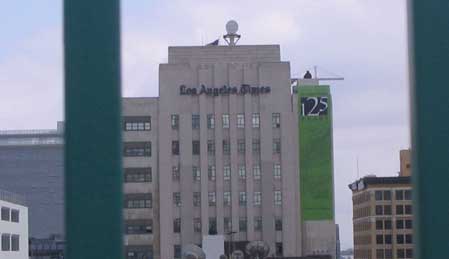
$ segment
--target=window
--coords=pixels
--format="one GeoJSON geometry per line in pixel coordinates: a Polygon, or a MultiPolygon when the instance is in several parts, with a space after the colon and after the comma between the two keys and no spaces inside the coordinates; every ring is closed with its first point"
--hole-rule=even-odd
{"type": "Polygon", "coordinates": [[[383,215],[383,206],[381,205],[376,205],[375,209],[376,215],[383,215]]]}
{"type": "Polygon", "coordinates": [[[384,215],[390,215],[392,214],[392,210],[391,205],[385,205],[384,208],[384,215]]]}
{"type": "Polygon", "coordinates": [[[278,231],[282,231],[282,219],[280,218],[276,218],[275,221],[275,230],[278,231]]]}
{"type": "Polygon", "coordinates": [[[238,142],[237,146],[238,148],[238,153],[243,154],[245,153],[245,140],[243,139],[239,139],[238,142]]]}
{"type": "Polygon", "coordinates": [[[400,234],[396,236],[396,240],[397,244],[404,244],[405,240],[404,239],[404,235],[400,234]]]}
{"type": "Polygon", "coordinates": [[[258,232],[262,231],[262,217],[258,216],[257,216],[255,217],[254,218],[254,231],[258,232]]]}
{"type": "Polygon", "coordinates": [[[171,128],[174,129],[179,129],[179,115],[175,114],[172,114],[171,117],[171,128]]]}
{"type": "Polygon", "coordinates": [[[2,251],[9,251],[11,250],[10,245],[10,234],[2,234],[1,237],[1,245],[2,251]]]}
{"type": "Polygon", "coordinates": [[[280,164],[274,164],[273,171],[274,180],[275,179],[280,179],[281,177],[281,168],[280,164]]]}
{"type": "Polygon", "coordinates": [[[125,221],[125,233],[129,235],[142,234],[149,234],[153,233],[152,226],[152,220],[127,220],[129,221],[125,221]]]}
{"type": "Polygon", "coordinates": [[[376,235],[376,244],[384,244],[383,237],[383,235],[376,235]]]}
{"type": "Polygon", "coordinates": [[[382,191],[375,191],[375,200],[377,201],[381,201],[383,197],[382,198],[383,194],[382,191]]]}
{"type": "Polygon", "coordinates": [[[392,235],[385,235],[384,240],[386,245],[387,244],[392,244],[392,235]]]}
{"type": "Polygon", "coordinates": [[[260,114],[258,113],[253,113],[252,116],[252,128],[260,128],[260,114]]]}
{"type": "Polygon", "coordinates": [[[243,217],[239,219],[239,231],[242,232],[246,232],[247,230],[247,218],[245,217],[243,217]]]}
{"type": "Polygon", "coordinates": [[[151,142],[126,142],[124,145],[124,152],[123,152],[125,157],[140,157],[144,156],[151,157],[151,142]]]}
{"type": "Polygon", "coordinates": [[[209,155],[215,155],[215,141],[213,140],[208,140],[207,149],[209,155]]]}
{"type": "Polygon", "coordinates": [[[405,214],[409,214],[408,215],[412,214],[412,205],[405,205],[405,214]]]}
{"type": "Polygon", "coordinates": [[[228,155],[230,154],[230,141],[228,140],[223,140],[223,154],[228,155]]]}
{"type": "Polygon", "coordinates": [[[199,129],[200,127],[200,115],[196,114],[193,114],[192,117],[192,129],[199,129]]]}
{"type": "Polygon", "coordinates": [[[232,230],[232,223],[231,218],[227,217],[225,217],[224,220],[224,230],[225,234],[231,232],[232,230]]]}
{"type": "Polygon", "coordinates": [[[393,256],[392,249],[385,249],[385,259],[389,259],[393,258],[393,256]]]}
{"type": "Polygon", "coordinates": [[[20,249],[19,247],[20,239],[19,235],[12,235],[11,238],[11,251],[19,251],[20,249]]]}
{"type": "Polygon", "coordinates": [[[390,220],[385,220],[384,224],[384,228],[387,230],[391,230],[392,228],[392,221],[390,220]]]}
{"type": "Polygon", "coordinates": [[[19,221],[19,210],[12,209],[11,212],[11,221],[14,222],[18,223],[19,221]]]}
{"type": "Polygon", "coordinates": [[[222,122],[223,128],[228,128],[230,127],[229,114],[223,114],[222,117],[222,122]]]}
{"type": "Polygon", "coordinates": [[[193,168],[192,166],[193,181],[201,181],[201,173],[199,168],[194,166],[193,168]]]}
{"type": "Polygon", "coordinates": [[[176,207],[180,207],[181,205],[181,196],[180,192],[174,192],[173,195],[173,200],[174,204],[176,207]]]}
{"type": "Polygon", "coordinates": [[[406,252],[406,257],[409,258],[413,258],[413,249],[410,248],[405,250],[406,252]]]}
{"type": "Polygon", "coordinates": [[[253,139],[252,142],[252,150],[253,154],[259,154],[260,152],[260,139],[253,139]]]}
{"type": "Polygon", "coordinates": [[[254,192],[254,206],[260,206],[261,204],[261,196],[262,196],[261,192],[254,192]]]}
{"type": "Polygon", "coordinates": [[[404,229],[404,221],[402,220],[396,220],[396,228],[399,229],[404,229]]]}
{"type": "Polygon", "coordinates": [[[272,124],[273,128],[280,128],[280,113],[273,113],[272,116],[272,124]]]}
{"type": "Polygon", "coordinates": [[[193,227],[194,225],[194,232],[197,233],[201,233],[201,219],[199,218],[194,218],[193,227]]]}
{"type": "Polygon", "coordinates": [[[10,209],[6,207],[2,207],[1,210],[1,220],[6,221],[10,221],[10,209]]]}
{"type": "Polygon", "coordinates": [[[181,246],[179,245],[174,245],[174,258],[181,258],[181,246]]]}
{"type": "Polygon", "coordinates": [[[396,214],[399,215],[403,215],[404,213],[404,209],[403,205],[396,205],[396,214]]]}
{"type": "Polygon", "coordinates": [[[245,126],[245,119],[244,114],[237,114],[237,128],[244,128],[245,126]]]}
{"type": "Polygon", "coordinates": [[[180,179],[180,174],[179,167],[177,166],[173,166],[172,169],[172,177],[173,181],[179,181],[180,179]]]}
{"type": "Polygon", "coordinates": [[[230,206],[231,204],[231,193],[229,192],[224,192],[223,195],[223,205],[226,206],[230,206]]]}
{"type": "Polygon", "coordinates": [[[383,228],[383,221],[381,220],[376,220],[376,230],[382,230],[383,228]]]}
{"type": "Polygon", "coordinates": [[[274,194],[274,201],[275,205],[282,205],[282,195],[281,191],[275,191],[274,194]]]}
{"type": "Polygon", "coordinates": [[[209,165],[208,168],[208,177],[209,181],[215,181],[216,177],[216,169],[214,165],[209,165]]]}
{"type": "Polygon", "coordinates": [[[123,118],[124,124],[124,130],[127,131],[150,131],[151,129],[151,117],[138,117],[130,116],[126,116],[123,118]]]}
{"type": "Polygon", "coordinates": [[[215,119],[213,114],[208,114],[207,117],[207,125],[208,129],[214,129],[215,127],[215,119]]]}
{"type": "Polygon", "coordinates": [[[412,191],[410,190],[405,190],[404,192],[405,196],[404,194],[405,197],[405,200],[412,200],[412,191]]]}
{"type": "Polygon", "coordinates": [[[192,154],[195,155],[200,155],[200,142],[199,140],[195,140],[193,141],[192,142],[192,154]]]}
{"type": "Polygon", "coordinates": [[[225,181],[229,181],[231,177],[231,170],[230,166],[224,166],[223,172],[224,178],[225,181]]]}
{"type": "Polygon", "coordinates": [[[276,242],[275,246],[275,250],[276,256],[281,256],[279,257],[283,256],[283,244],[279,242],[276,242]]]}
{"type": "Polygon", "coordinates": [[[240,192],[239,195],[239,205],[242,206],[246,206],[247,202],[247,197],[246,192],[240,192]]]}
{"type": "Polygon", "coordinates": [[[208,200],[209,206],[216,206],[216,193],[214,192],[209,192],[208,195],[208,200]]]}
{"type": "Polygon", "coordinates": [[[391,200],[391,191],[388,190],[383,192],[384,200],[391,200]]]}
{"type": "Polygon", "coordinates": [[[254,165],[253,168],[253,176],[254,180],[260,180],[261,178],[261,174],[260,165],[254,165]]]}
{"type": "Polygon", "coordinates": [[[404,249],[397,249],[397,257],[398,259],[402,259],[405,258],[405,253],[404,249]]]}
{"type": "Polygon", "coordinates": [[[179,155],[179,141],[172,141],[172,155],[179,155]]]}
{"type": "Polygon", "coordinates": [[[382,249],[377,249],[376,252],[376,258],[379,259],[384,259],[384,250],[382,249]]]}
{"type": "Polygon", "coordinates": [[[147,168],[125,168],[125,182],[128,183],[148,182],[152,182],[152,171],[151,167],[147,168]]]}
{"type": "Polygon", "coordinates": [[[281,153],[281,140],[279,139],[273,139],[273,152],[274,154],[278,154],[281,153]]]}
{"type": "Polygon", "coordinates": [[[193,206],[196,207],[200,207],[201,203],[201,193],[199,192],[194,192],[193,195],[193,206]]]}
{"type": "Polygon", "coordinates": [[[403,200],[404,198],[403,194],[403,190],[396,190],[395,192],[396,200],[403,200]]]}
{"type": "Polygon", "coordinates": [[[412,220],[405,220],[405,228],[408,229],[412,229],[413,228],[412,224],[412,220]]]}
{"type": "Polygon", "coordinates": [[[209,218],[209,235],[216,235],[217,233],[217,223],[216,218],[209,218]]]}
{"type": "Polygon", "coordinates": [[[246,179],[246,170],[245,165],[240,165],[239,168],[239,178],[243,180],[246,179]]]}
{"type": "Polygon", "coordinates": [[[151,192],[146,194],[129,194],[125,195],[125,208],[132,209],[151,208],[152,208],[152,196],[151,192]]]}
{"type": "Polygon", "coordinates": [[[173,222],[173,232],[176,233],[180,233],[181,231],[181,218],[175,218],[173,222]]]}

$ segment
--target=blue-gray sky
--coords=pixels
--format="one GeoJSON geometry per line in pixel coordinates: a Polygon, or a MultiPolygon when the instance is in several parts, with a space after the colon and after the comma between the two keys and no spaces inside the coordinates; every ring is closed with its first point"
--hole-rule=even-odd
{"type": "MultiPolygon", "coordinates": [[[[240,44],[281,44],[282,60],[291,62],[292,76],[299,76],[317,64],[321,76],[336,74],[346,77],[344,82],[331,82],[334,102],[334,136],[336,219],[341,226],[342,248],[352,247],[352,215],[351,194],[346,185],[357,178],[356,161],[358,156],[360,174],[395,175],[399,168],[399,149],[409,148],[409,137],[406,0],[314,0],[266,1],[262,0],[236,1],[163,1],[134,0],[122,1],[123,91],[124,96],[158,96],[158,64],[167,60],[167,46],[182,45],[201,45],[212,41],[223,35],[225,22],[233,18],[239,22],[240,44]]],[[[0,129],[55,128],[57,120],[63,120],[62,23],[62,0],[48,0],[30,1],[18,0],[0,2],[0,84],[3,93],[0,99],[0,129]]]]}

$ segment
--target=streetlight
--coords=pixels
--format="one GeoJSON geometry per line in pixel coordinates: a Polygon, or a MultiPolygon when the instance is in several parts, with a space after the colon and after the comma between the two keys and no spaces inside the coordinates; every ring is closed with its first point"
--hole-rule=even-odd
{"type": "Polygon", "coordinates": [[[230,237],[230,240],[228,242],[228,259],[231,259],[232,252],[231,249],[231,242],[232,244],[232,250],[234,250],[233,247],[234,243],[233,245],[233,235],[239,232],[234,231],[231,231],[225,234],[230,237]]]}

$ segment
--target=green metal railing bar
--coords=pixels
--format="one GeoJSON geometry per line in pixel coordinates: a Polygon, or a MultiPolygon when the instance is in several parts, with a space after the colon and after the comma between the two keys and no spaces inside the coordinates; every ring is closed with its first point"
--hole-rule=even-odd
{"type": "Polygon", "coordinates": [[[66,254],[68,259],[114,259],[123,258],[122,224],[123,204],[122,200],[121,121],[120,62],[120,0],[65,0],[64,6],[65,90],[65,167],[66,233],[67,243],[66,254]]]}
{"type": "Polygon", "coordinates": [[[414,258],[423,259],[438,259],[449,258],[449,128],[449,85],[448,81],[449,57],[449,0],[412,0],[409,6],[409,23],[410,57],[412,120],[412,165],[414,189],[415,241],[416,248],[414,258]]]}

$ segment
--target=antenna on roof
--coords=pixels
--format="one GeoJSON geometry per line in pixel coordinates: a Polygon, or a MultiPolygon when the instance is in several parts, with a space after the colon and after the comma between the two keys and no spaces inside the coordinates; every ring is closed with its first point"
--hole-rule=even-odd
{"type": "Polygon", "coordinates": [[[227,34],[223,36],[224,40],[228,43],[229,46],[235,46],[236,44],[239,40],[241,36],[242,35],[237,34],[238,28],[238,24],[235,20],[231,20],[227,22],[226,27],[227,34]]]}

